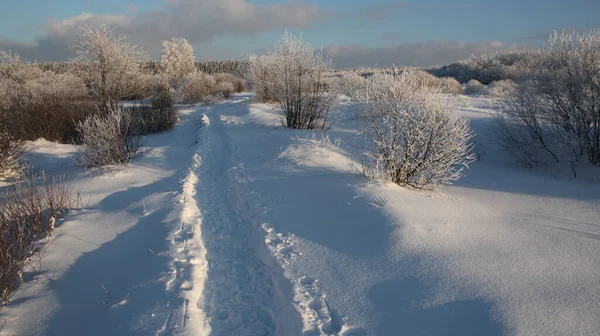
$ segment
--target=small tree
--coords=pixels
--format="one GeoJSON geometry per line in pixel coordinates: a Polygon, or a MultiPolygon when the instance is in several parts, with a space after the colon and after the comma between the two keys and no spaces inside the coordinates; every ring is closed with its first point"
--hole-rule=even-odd
{"type": "Polygon", "coordinates": [[[100,25],[96,27],[86,26],[82,28],[79,41],[73,46],[78,55],[74,60],[74,68],[76,72],[86,83],[91,89],[93,94],[99,102],[100,108],[105,111],[109,108],[114,108],[120,100],[130,98],[136,94],[142,81],[142,74],[139,60],[147,57],[141,46],[126,43],[126,36],[116,34],[115,30],[105,25],[100,25]]]}
{"type": "Polygon", "coordinates": [[[325,73],[333,69],[331,61],[326,58],[322,51],[318,51],[308,43],[304,42],[290,34],[286,33],[276,45],[274,49],[262,56],[249,56],[249,77],[258,91],[259,97],[273,98],[279,104],[285,127],[300,129],[323,129],[327,127],[329,111],[334,102],[334,96],[328,94],[324,78],[325,73]]]}
{"type": "Polygon", "coordinates": [[[475,158],[470,154],[471,148],[469,142],[472,137],[468,121],[457,114],[448,98],[441,95],[439,87],[428,87],[419,82],[419,76],[413,71],[407,71],[397,76],[381,74],[374,75],[364,90],[357,95],[365,102],[364,116],[368,125],[365,131],[368,146],[363,155],[363,163],[366,175],[391,181],[399,185],[420,188],[427,188],[437,184],[449,183],[462,177],[463,169],[475,158]]]}
{"type": "Polygon", "coordinates": [[[195,63],[195,59],[192,47],[185,38],[175,38],[170,41],[166,40],[162,42],[163,49],[162,51],[161,64],[169,76],[174,79],[177,80],[188,74],[196,71],[195,63]]]}

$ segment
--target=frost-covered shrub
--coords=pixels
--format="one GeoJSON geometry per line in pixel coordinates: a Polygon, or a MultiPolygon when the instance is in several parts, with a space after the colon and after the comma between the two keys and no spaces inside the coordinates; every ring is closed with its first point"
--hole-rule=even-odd
{"type": "Polygon", "coordinates": [[[68,209],[72,208],[73,200],[69,185],[64,183],[61,179],[47,179],[42,171],[41,175],[26,175],[23,180],[8,186],[0,196],[0,304],[5,305],[9,303],[19,284],[23,281],[22,276],[28,265],[38,272],[42,256],[36,248],[36,242],[50,235],[56,223],[68,209]]]}
{"type": "Polygon", "coordinates": [[[125,112],[131,116],[131,121],[129,127],[129,131],[131,135],[146,135],[168,131],[172,129],[178,120],[177,109],[171,106],[169,107],[165,106],[159,107],[143,105],[122,108],[125,112]]]}
{"type": "Polygon", "coordinates": [[[173,108],[173,97],[171,92],[171,88],[169,85],[159,84],[153,88],[153,93],[151,101],[152,108],[159,110],[165,110],[173,108]]]}
{"type": "Polygon", "coordinates": [[[509,79],[504,80],[496,81],[488,85],[487,90],[487,94],[493,97],[499,98],[503,98],[507,97],[511,95],[515,92],[517,85],[515,82],[509,79]]]}
{"type": "Polygon", "coordinates": [[[407,71],[397,75],[377,74],[372,77],[368,86],[361,94],[361,98],[365,103],[364,117],[368,125],[365,132],[368,145],[363,154],[363,167],[367,176],[391,181],[399,185],[420,188],[427,188],[439,184],[449,183],[462,177],[463,170],[473,159],[469,142],[472,136],[468,121],[458,115],[450,100],[442,95],[439,88],[425,86],[421,81],[418,74],[413,71],[407,71]]]}
{"type": "Polygon", "coordinates": [[[517,160],[529,166],[562,161],[570,162],[575,175],[577,164],[582,157],[586,157],[593,164],[600,167],[600,29],[584,34],[553,33],[549,40],[549,45],[541,51],[535,62],[531,64],[530,73],[526,80],[521,82],[515,93],[506,99],[503,112],[498,118],[498,134],[502,145],[514,155],[517,160]]]}
{"type": "Polygon", "coordinates": [[[300,129],[322,129],[327,127],[329,110],[334,102],[334,96],[327,93],[328,87],[325,83],[325,74],[332,70],[332,65],[322,52],[317,51],[313,46],[290,34],[286,33],[273,49],[261,56],[253,56],[249,58],[249,76],[259,99],[274,99],[279,105],[285,127],[300,129]]]}
{"type": "Polygon", "coordinates": [[[217,82],[217,84],[223,83],[227,83],[231,84],[232,88],[229,92],[238,92],[236,93],[245,92],[246,90],[246,85],[244,80],[231,74],[227,73],[218,73],[214,75],[215,79],[217,82]]]}
{"type": "Polygon", "coordinates": [[[34,63],[23,61],[19,55],[15,53],[0,50],[0,79],[8,79],[21,84],[31,80],[36,79],[42,76],[42,71],[36,63],[34,63]]]}
{"type": "Polygon", "coordinates": [[[185,38],[175,38],[168,41],[166,40],[162,42],[163,49],[162,51],[161,64],[165,71],[172,79],[177,80],[190,73],[196,72],[194,52],[193,53],[193,48],[185,38]]]}
{"type": "Polygon", "coordinates": [[[77,124],[77,129],[80,134],[81,144],[74,160],[78,166],[86,168],[100,167],[110,165],[124,165],[131,161],[137,154],[141,145],[141,139],[133,128],[133,119],[130,111],[118,108],[116,109],[110,109],[104,113],[98,113],[91,115],[84,121],[77,124]]]}
{"type": "Polygon", "coordinates": [[[22,145],[19,141],[14,139],[0,122],[0,179],[5,178],[11,176],[15,174],[19,171],[19,160],[23,151],[22,145]]]}
{"type": "Polygon", "coordinates": [[[221,82],[217,84],[216,85],[216,90],[217,94],[222,96],[225,98],[229,98],[229,97],[234,91],[234,87],[232,83],[228,82],[221,82]]]}
{"type": "Polygon", "coordinates": [[[337,92],[346,96],[354,100],[358,99],[357,93],[365,88],[368,82],[366,78],[354,72],[344,72],[336,79],[337,83],[336,84],[337,92]]]}
{"type": "Polygon", "coordinates": [[[77,56],[73,63],[75,73],[85,81],[100,109],[107,110],[116,107],[120,100],[136,97],[139,93],[140,85],[143,81],[142,64],[138,61],[147,57],[141,46],[126,43],[126,36],[116,34],[115,30],[105,25],[94,27],[87,26],[82,28],[79,40],[74,46],[77,56]]]}
{"type": "Polygon", "coordinates": [[[51,141],[58,141],[69,142],[78,135],[75,129],[75,122],[82,120],[90,113],[96,110],[94,103],[90,100],[88,92],[84,83],[80,78],[69,74],[57,74],[48,71],[43,73],[40,77],[20,83],[10,79],[0,79],[0,119],[12,136],[21,140],[34,140],[41,137],[51,141]]]}
{"type": "Polygon", "coordinates": [[[215,93],[216,81],[214,76],[199,72],[191,73],[185,76],[179,84],[178,89],[178,98],[184,103],[189,103],[204,102],[210,100],[215,93]]]}
{"type": "Polygon", "coordinates": [[[486,89],[485,85],[474,79],[472,79],[465,84],[464,91],[465,94],[474,94],[483,93],[486,89]]]}
{"type": "Polygon", "coordinates": [[[455,79],[451,77],[444,77],[439,79],[440,80],[439,84],[441,92],[444,93],[458,95],[463,93],[463,88],[461,84],[455,79]]]}
{"type": "Polygon", "coordinates": [[[212,75],[200,72],[187,74],[178,84],[177,95],[179,100],[185,103],[191,103],[202,102],[211,103],[223,98],[228,98],[232,92],[243,92],[245,89],[245,83],[240,79],[230,74],[223,73],[212,75]]]}
{"type": "Polygon", "coordinates": [[[248,70],[246,76],[250,83],[252,91],[255,93],[255,99],[259,102],[264,102],[268,103],[277,101],[275,83],[275,74],[270,70],[274,68],[274,58],[267,55],[250,55],[248,59],[248,70]]]}

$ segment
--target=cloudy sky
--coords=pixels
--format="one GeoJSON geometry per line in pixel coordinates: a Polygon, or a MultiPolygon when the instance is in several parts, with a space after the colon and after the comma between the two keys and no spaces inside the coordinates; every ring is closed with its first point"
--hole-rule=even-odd
{"type": "Polygon", "coordinates": [[[117,27],[118,31],[131,37],[131,42],[143,45],[153,59],[160,58],[160,41],[174,37],[184,37],[193,45],[197,59],[240,59],[251,53],[260,52],[272,46],[274,41],[286,30],[302,35],[304,39],[325,50],[339,68],[370,66],[408,65],[423,66],[449,63],[476,54],[543,44],[551,31],[561,29],[584,31],[600,26],[600,0],[432,0],[410,1],[308,0],[109,0],[5,0],[0,5],[0,49],[16,51],[26,58],[42,61],[61,61],[72,56],[69,46],[77,37],[78,29],[83,25],[105,23],[117,27]]]}

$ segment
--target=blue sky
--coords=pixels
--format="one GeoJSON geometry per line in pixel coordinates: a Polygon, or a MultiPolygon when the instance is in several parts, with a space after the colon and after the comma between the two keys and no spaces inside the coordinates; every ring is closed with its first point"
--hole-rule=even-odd
{"type": "Polygon", "coordinates": [[[545,36],[555,29],[584,30],[600,26],[600,0],[507,0],[499,1],[477,0],[449,1],[435,0],[413,1],[301,0],[285,1],[263,0],[64,0],[53,1],[39,0],[9,1],[0,6],[0,49],[13,49],[27,57],[42,60],[58,60],[69,56],[65,47],[72,42],[80,25],[107,22],[117,26],[135,42],[143,45],[154,59],[159,56],[161,39],[172,37],[185,37],[194,45],[198,59],[223,59],[240,58],[249,53],[265,50],[286,29],[303,35],[304,39],[326,48],[347,67],[373,64],[386,65],[397,56],[396,65],[433,65],[428,63],[452,62],[457,57],[465,57],[474,52],[492,52],[499,49],[543,44],[545,36]],[[88,12],[93,16],[79,16],[88,12]]]}

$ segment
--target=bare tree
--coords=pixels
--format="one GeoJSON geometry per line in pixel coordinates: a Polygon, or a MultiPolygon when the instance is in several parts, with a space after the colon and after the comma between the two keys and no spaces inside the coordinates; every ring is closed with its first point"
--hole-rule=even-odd
{"type": "Polygon", "coordinates": [[[195,60],[193,48],[185,38],[175,38],[170,40],[171,41],[166,40],[162,42],[163,49],[162,50],[161,65],[172,79],[178,80],[188,74],[196,71],[195,60]]]}
{"type": "Polygon", "coordinates": [[[368,121],[365,133],[368,145],[363,154],[363,165],[366,175],[391,181],[402,186],[410,186],[416,188],[428,188],[435,185],[449,183],[462,177],[464,168],[474,160],[469,142],[472,136],[468,121],[458,115],[450,100],[442,95],[439,87],[429,87],[420,82],[418,74],[409,70],[398,75],[376,74],[370,78],[370,82],[364,90],[357,95],[365,102],[364,118],[368,121]]]}
{"type": "Polygon", "coordinates": [[[322,51],[318,51],[308,43],[286,32],[279,42],[275,44],[275,48],[262,56],[250,56],[249,61],[249,76],[255,87],[260,90],[259,94],[268,97],[272,97],[279,104],[285,127],[304,129],[323,129],[327,127],[329,110],[335,101],[335,96],[328,93],[328,86],[325,81],[324,74],[333,69],[331,61],[326,58],[322,51]]]}
{"type": "Polygon", "coordinates": [[[86,83],[91,89],[93,94],[98,100],[103,111],[111,104],[113,109],[119,101],[134,96],[138,89],[142,74],[139,60],[147,57],[141,46],[126,43],[126,36],[116,34],[115,30],[105,25],[100,25],[96,27],[86,26],[82,28],[79,41],[73,46],[78,55],[74,60],[74,67],[76,72],[86,83]]]}

